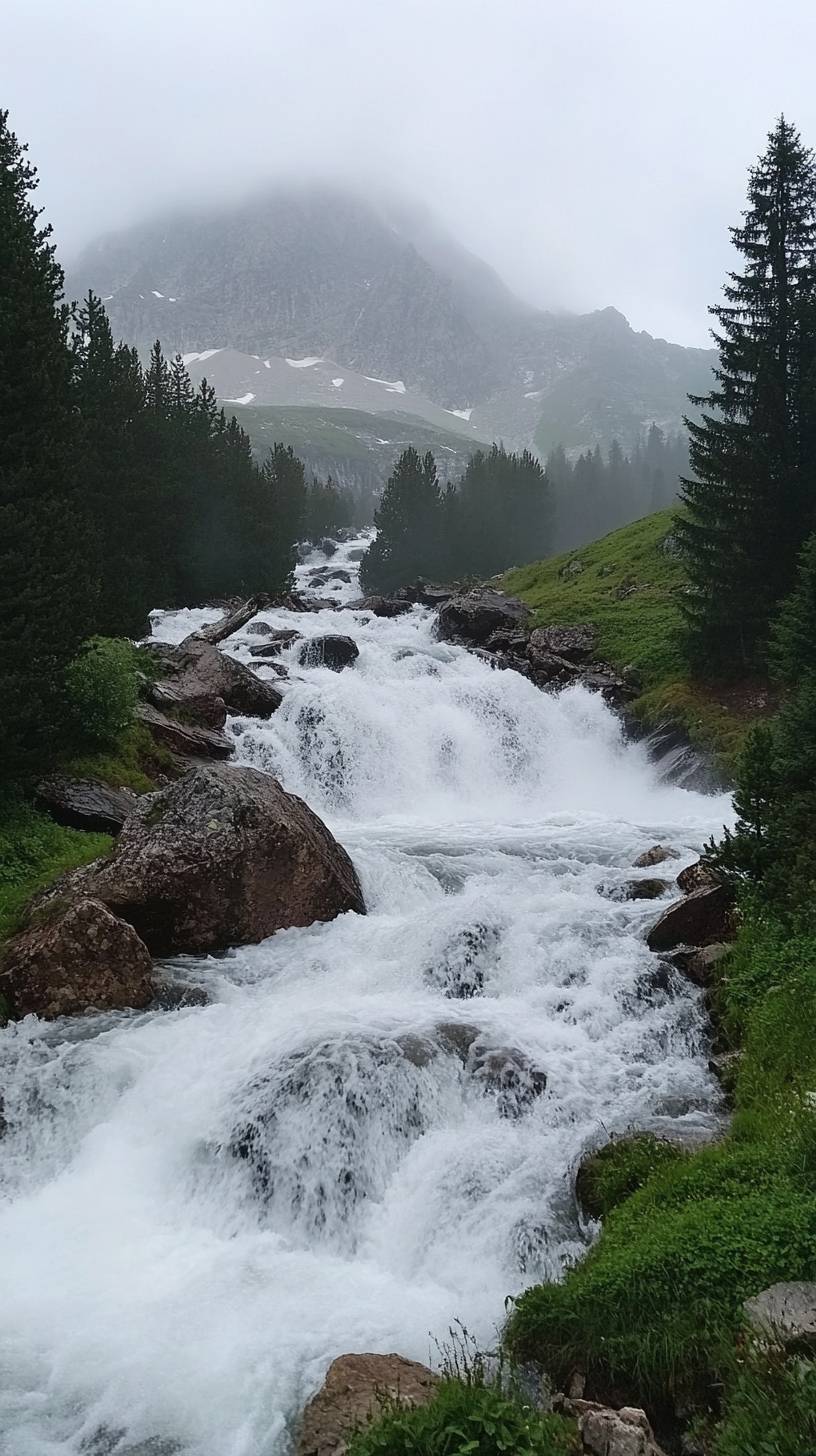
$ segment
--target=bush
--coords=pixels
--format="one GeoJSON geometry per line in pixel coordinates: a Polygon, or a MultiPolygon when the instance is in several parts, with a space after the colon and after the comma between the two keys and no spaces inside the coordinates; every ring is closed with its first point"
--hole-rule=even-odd
{"type": "Polygon", "coordinates": [[[686,1158],[687,1154],[677,1145],[648,1133],[639,1133],[613,1139],[603,1147],[587,1156],[580,1166],[576,1180],[576,1195],[583,1210],[592,1218],[602,1218],[642,1186],[657,1172],[686,1158]]]}
{"type": "Polygon", "coordinates": [[[507,1326],[506,1341],[513,1358],[536,1361],[561,1384],[577,1366],[586,1370],[593,1388],[614,1389],[632,1402],[673,1403],[678,1396],[706,1402],[711,1386],[718,1382],[740,1322],[742,1300],[778,1280],[811,1278],[816,1262],[816,1199],[802,1190],[764,1149],[740,1151],[725,1145],[662,1174],[610,1215],[598,1244],[561,1284],[536,1286],[521,1296],[507,1326]]]}
{"type": "Polygon", "coordinates": [[[88,640],[67,668],[65,676],[69,710],[79,742],[95,745],[113,745],[130,723],[138,697],[136,652],[130,641],[96,636],[88,640]]]}
{"type": "Polygon", "coordinates": [[[384,1406],[382,1416],[353,1437],[348,1447],[348,1456],[501,1456],[571,1456],[581,1450],[574,1424],[554,1415],[544,1414],[527,1406],[518,1398],[495,1385],[478,1381],[465,1382],[449,1378],[442,1381],[432,1401],[424,1407],[409,1408],[398,1404],[384,1406]]]}

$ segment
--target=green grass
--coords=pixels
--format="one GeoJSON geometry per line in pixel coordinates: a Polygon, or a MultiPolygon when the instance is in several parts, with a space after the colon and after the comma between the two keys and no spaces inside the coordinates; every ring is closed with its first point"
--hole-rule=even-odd
{"type": "Polygon", "coordinates": [[[160,774],[174,775],[172,754],[153,740],[147,729],[141,723],[134,723],[121,737],[116,746],[110,749],[66,755],[57,766],[59,771],[78,778],[95,778],[115,788],[128,788],[137,793],[151,792],[155,787],[156,777],[160,774]]]}
{"type": "Polygon", "coordinates": [[[348,1446],[348,1456],[572,1456],[581,1450],[574,1423],[558,1416],[542,1413],[522,1403],[520,1399],[489,1384],[448,1378],[442,1381],[434,1398],[425,1407],[410,1407],[384,1403],[382,1415],[355,1435],[348,1446]]]}
{"type": "MultiPolygon", "coordinates": [[[[600,1190],[610,1208],[598,1243],[559,1285],[536,1286],[521,1296],[510,1316],[505,1338],[512,1358],[534,1361],[560,1382],[577,1366],[587,1371],[593,1388],[663,1411],[679,1402],[713,1418],[725,1393],[722,1456],[736,1456],[738,1431],[747,1456],[790,1456],[795,1447],[762,1443],[760,1427],[750,1427],[752,1403],[760,1401],[763,1380],[782,1391],[800,1378],[793,1367],[746,1376],[739,1358],[743,1300],[777,1281],[816,1278],[816,1114],[811,1103],[816,1084],[816,936],[803,933],[791,941],[787,931],[749,905],[735,951],[719,966],[717,995],[725,1033],[742,1046],[735,1088],[735,1115],[729,1135],[719,1144],[655,1167],[633,1194],[618,1201],[619,1186],[600,1190]]],[[[802,1431],[814,1420],[812,1374],[802,1399],[802,1431]]],[[[610,1154],[610,1183],[629,1173],[625,1159],[610,1154]]]]}
{"type": "Polygon", "coordinates": [[[249,435],[255,449],[264,453],[276,440],[308,455],[321,452],[332,458],[345,458],[360,463],[369,462],[384,451],[394,456],[411,443],[420,451],[455,452],[465,463],[469,455],[484,444],[453,428],[448,431],[416,416],[396,411],[376,414],[356,410],[310,406],[249,406],[235,408],[233,412],[249,435]]]}
{"type": "Polygon", "coordinates": [[[19,927],[25,906],[32,895],[63,873],[107,853],[113,842],[109,835],[61,827],[46,815],[18,801],[0,805],[0,944],[19,927]]]}
{"type": "Polygon", "coordinates": [[[605,1217],[619,1204],[644,1185],[663,1167],[672,1166],[688,1155],[677,1145],[648,1133],[641,1133],[613,1139],[583,1160],[576,1181],[576,1192],[583,1210],[594,1219],[605,1217]]]}
{"type": "Polygon", "coordinates": [[[680,603],[686,583],[682,564],[670,546],[676,511],[666,510],[636,521],[581,549],[512,570],[501,579],[502,587],[531,605],[537,625],[591,623],[598,629],[598,656],[618,669],[635,668],[642,689],[628,711],[647,729],[668,724],[679,726],[697,746],[715,752],[725,769],[730,771],[751,722],[771,707],[765,684],[692,681],[682,652],[680,603]],[[567,569],[575,561],[582,569],[571,574],[567,569]]]}

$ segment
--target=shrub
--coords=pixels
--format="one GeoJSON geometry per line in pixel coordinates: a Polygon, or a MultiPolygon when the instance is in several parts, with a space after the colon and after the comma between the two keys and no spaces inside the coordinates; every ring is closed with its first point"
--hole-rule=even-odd
{"type": "Polygon", "coordinates": [[[576,1179],[576,1193],[583,1210],[593,1218],[601,1218],[644,1185],[655,1173],[686,1158],[687,1154],[677,1145],[648,1133],[639,1133],[613,1139],[603,1147],[587,1156],[582,1163],[576,1179]]]}
{"type": "Polygon", "coordinates": [[[137,674],[135,649],[129,641],[96,636],[88,640],[66,670],[66,688],[70,713],[79,742],[97,745],[113,745],[130,723],[137,700],[137,674]]]}
{"type": "Polygon", "coordinates": [[[424,1407],[384,1406],[382,1415],[351,1439],[347,1456],[501,1456],[571,1456],[581,1450],[574,1424],[559,1417],[536,1411],[497,1385],[476,1381],[464,1382],[449,1378],[442,1381],[432,1401],[424,1407]]]}

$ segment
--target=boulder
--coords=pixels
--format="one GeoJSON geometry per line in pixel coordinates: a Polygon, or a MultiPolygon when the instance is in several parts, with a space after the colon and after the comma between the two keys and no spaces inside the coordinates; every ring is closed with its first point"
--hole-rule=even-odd
{"type": "Polygon", "coordinates": [[[182,757],[225,759],[233,753],[235,746],[233,741],[217,729],[190,725],[169,717],[147,703],[137,705],[136,717],[149,731],[156,741],[182,757]]]}
{"type": "Polygon", "coordinates": [[[727,944],[715,942],[694,951],[688,956],[684,968],[684,974],[697,985],[704,987],[710,985],[712,981],[714,968],[723,958],[729,954],[731,947],[727,944]]]}
{"type": "Polygon", "coordinates": [[[249,622],[246,628],[247,635],[269,636],[274,630],[268,622],[261,620],[249,622]]]}
{"type": "Polygon", "coordinates": [[[591,1401],[577,1400],[571,1402],[572,1412],[577,1418],[583,1450],[589,1456],[666,1456],[655,1440],[651,1426],[644,1411],[635,1407],[610,1408],[591,1401]]]}
{"type": "Polygon", "coordinates": [[[780,1346],[787,1350],[806,1352],[816,1352],[816,1282],[779,1282],[744,1303],[744,1311],[747,1322],[752,1331],[764,1341],[780,1346]]]}
{"type": "Polygon", "coordinates": [[[621,889],[621,895],[623,899],[631,901],[658,899],[670,888],[670,883],[664,879],[656,878],[644,878],[625,882],[621,889]]]}
{"type": "Polygon", "coordinates": [[[638,856],[633,862],[633,868],[649,868],[654,867],[671,859],[679,859],[679,853],[672,848],[659,844],[655,844],[638,856]]]}
{"type": "Polygon", "coordinates": [[[249,647],[250,655],[255,658],[266,658],[279,655],[282,650],[288,647],[294,642],[302,639],[303,634],[294,629],[281,629],[275,631],[273,635],[263,642],[249,647]]]}
{"type": "Polygon", "coordinates": [[[564,658],[538,648],[527,648],[527,658],[534,680],[539,686],[566,685],[577,677],[579,670],[576,664],[564,658]]]}
{"type": "Polygon", "coordinates": [[[703,859],[699,859],[681,871],[677,877],[677,884],[684,894],[689,894],[702,888],[710,888],[718,886],[721,882],[713,869],[703,859]]]}
{"type": "Polygon", "coordinates": [[[295,1456],[344,1456],[349,1439],[360,1426],[379,1414],[384,1403],[398,1401],[407,1406],[425,1405],[433,1398],[439,1378],[427,1367],[395,1354],[349,1354],[335,1359],[330,1367],[323,1385],[306,1407],[295,1456]]]}
{"type": "Polygon", "coordinates": [[[420,580],[397,590],[397,596],[412,605],[418,604],[434,609],[438,609],[456,594],[451,587],[427,583],[420,580]]]}
{"type": "Polygon", "coordinates": [[[33,1013],[47,1020],[92,1010],[112,1010],[147,1007],[152,998],[152,961],[148,949],[134,929],[118,918],[100,900],[85,896],[66,904],[56,899],[50,903],[49,911],[5,947],[0,978],[0,994],[6,999],[15,1018],[33,1013]]]}
{"type": "Polygon", "coordinates": [[[244,664],[212,647],[206,640],[194,634],[181,643],[175,662],[173,685],[177,692],[193,699],[211,694],[221,698],[233,713],[266,719],[279,707],[282,700],[281,695],[273,685],[260,679],[244,664]]]}
{"type": "Polygon", "coordinates": [[[651,929],[646,940],[651,951],[668,951],[682,945],[707,946],[733,939],[732,915],[733,899],[731,892],[722,884],[696,890],[670,905],[651,929]]]}
{"type": "Polygon", "coordinates": [[[337,543],[333,540],[329,538],[324,538],[319,544],[318,548],[325,556],[330,557],[336,553],[337,549],[337,543]]]}
{"type": "Polygon", "coordinates": [[[498,628],[518,628],[524,625],[529,617],[529,608],[517,598],[510,597],[492,588],[480,587],[461,595],[452,597],[440,607],[437,620],[437,635],[444,640],[471,642],[481,644],[498,628]]]}
{"type": "Polygon", "coordinates": [[[138,802],[138,796],[130,790],[112,788],[97,779],[74,779],[64,775],[56,774],[41,781],[36,789],[36,805],[48,812],[57,823],[69,827],[116,835],[138,802]]]}
{"type": "Polygon", "coordinates": [[[350,584],[352,580],[352,576],[350,572],[344,569],[336,568],[330,568],[327,573],[327,580],[329,583],[334,582],[339,582],[345,584],[350,584]]]}
{"type": "Polygon", "coordinates": [[[322,822],[302,800],[285,792],[273,777],[253,769],[214,764],[198,766],[158,793],[144,796],[125,825],[109,858],[70,875],[40,897],[91,895],[132,926],[154,955],[219,953],[230,946],[258,942],[282,928],[330,920],[347,910],[366,913],[361,890],[350,858],[322,822]]]}
{"type": "Polygon", "coordinates": [[[596,650],[597,640],[597,630],[591,623],[573,626],[549,626],[535,628],[530,635],[530,648],[534,651],[539,651],[577,662],[585,661],[591,658],[596,650]]]}
{"type": "Polygon", "coordinates": [[[355,610],[364,610],[379,618],[391,618],[411,612],[411,603],[395,597],[387,597],[380,595],[373,595],[361,599],[353,605],[355,610]]]}
{"type": "Polygon", "coordinates": [[[329,635],[306,639],[300,647],[298,659],[301,665],[307,667],[325,667],[335,671],[339,671],[354,662],[359,655],[359,648],[352,638],[342,635],[329,635]]]}

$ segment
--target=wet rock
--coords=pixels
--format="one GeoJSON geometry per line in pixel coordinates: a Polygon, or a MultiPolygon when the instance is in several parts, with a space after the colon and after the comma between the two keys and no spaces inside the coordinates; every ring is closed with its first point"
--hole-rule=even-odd
{"type": "Polygon", "coordinates": [[[531,651],[549,654],[576,662],[588,661],[593,655],[597,645],[597,630],[591,623],[572,626],[548,626],[535,628],[530,635],[529,643],[531,651]]]}
{"type": "Polygon", "coordinates": [[[636,695],[636,690],[619,674],[606,664],[596,664],[589,668],[581,670],[578,680],[589,690],[600,693],[604,700],[614,707],[622,706],[636,695]]]}
{"type": "Polygon", "coordinates": [[[680,857],[678,852],[672,848],[659,844],[655,844],[638,856],[633,862],[633,868],[651,868],[672,859],[676,859],[680,857]]]}
{"type": "Polygon", "coordinates": [[[96,779],[73,779],[67,776],[55,774],[41,781],[36,790],[36,805],[47,811],[56,822],[64,826],[116,835],[138,802],[138,796],[130,790],[113,788],[96,779]]]}
{"type": "Polygon", "coordinates": [[[419,604],[436,610],[456,594],[452,587],[419,581],[398,589],[396,595],[401,599],[407,601],[410,605],[419,604]]]}
{"type": "Polygon", "coordinates": [[[535,1066],[527,1056],[517,1048],[491,1047],[480,1040],[471,1047],[466,1068],[477,1079],[484,1083],[487,1090],[496,1096],[498,1109],[502,1116],[516,1118],[529,1108],[532,1102],[546,1091],[547,1073],[535,1066]]]}
{"type": "Polygon", "coordinates": [[[188,985],[184,983],[171,980],[162,980],[154,984],[154,1005],[163,1010],[172,1010],[209,1005],[209,997],[207,991],[201,986],[188,985]]]}
{"type": "Polygon", "coordinates": [[[367,547],[357,547],[350,550],[346,553],[347,560],[356,563],[361,561],[367,553],[367,547]]]}
{"type": "Polygon", "coordinates": [[[494,953],[499,940],[499,934],[495,927],[482,923],[465,927],[456,933],[445,946],[436,962],[425,971],[426,980],[443,991],[445,996],[452,999],[468,999],[481,994],[484,988],[484,973],[486,964],[494,953]]]}
{"type": "Polygon", "coordinates": [[[397,1401],[406,1406],[425,1405],[433,1398],[439,1378],[428,1368],[395,1354],[353,1354],[340,1356],[330,1365],[324,1384],[305,1409],[295,1456],[345,1456],[348,1440],[359,1427],[380,1413],[384,1403],[397,1401]]]}
{"type": "Polygon", "coordinates": [[[342,635],[327,635],[306,639],[299,650],[299,662],[304,667],[325,667],[337,672],[353,663],[359,655],[359,648],[352,638],[342,635]]]}
{"type": "Polygon", "coordinates": [[[667,951],[685,945],[706,946],[733,939],[733,896],[725,886],[719,885],[698,889],[668,907],[649,932],[647,942],[651,951],[667,951]]]}
{"type": "Polygon", "coordinates": [[[721,882],[716,873],[704,860],[700,859],[681,871],[677,878],[677,886],[686,895],[703,888],[712,888],[718,886],[721,882]]]}
{"type": "Polygon", "coordinates": [[[578,677],[579,669],[574,663],[552,653],[535,648],[529,648],[527,656],[534,682],[540,687],[565,686],[578,677]]]}
{"type": "Polygon", "coordinates": [[[336,568],[329,569],[327,579],[328,583],[335,582],[340,582],[344,584],[350,584],[352,580],[352,574],[345,569],[336,568]]]}
{"type": "Polygon", "coordinates": [[[335,554],[338,548],[336,542],[329,538],[324,538],[319,544],[318,549],[326,556],[330,557],[335,554]]]}
{"type": "Polygon", "coordinates": [[[279,655],[281,651],[288,647],[294,642],[302,639],[303,634],[294,629],[283,629],[275,631],[269,639],[260,644],[249,646],[250,655],[254,658],[267,658],[279,655]]]}
{"type": "Polygon", "coordinates": [[[365,911],[361,890],[351,860],[319,818],[298,798],[285,792],[272,776],[252,769],[213,764],[195,768],[161,792],[144,797],[126,823],[109,859],[71,874],[45,895],[92,895],[133,926],[154,955],[218,953],[230,946],[258,942],[282,928],[330,920],[347,910],[365,911]]]}
{"type": "Polygon", "coordinates": [[[0,992],[17,1018],[33,1013],[47,1020],[81,1013],[89,1009],[112,1010],[147,1007],[153,997],[151,954],[134,929],[119,919],[99,900],[85,896],[65,903],[55,898],[45,915],[5,946],[0,992]]]}
{"type": "Polygon", "coordinates": [[[816,1350],[816,1282],[779,1282],[744,1303],[744,1311],[749,1327],[763,1341],[780,1346],[786,1350],[812,1353],[816,1350]]]}
{"type": "Polygon", "coordinates": [[[137,705],[135,717],[148,729],[155,741],[183,757],[218,759],[226,759],[233,754],[235,745],[233,741],[217,729],[191,725],[169,717],[147,703],[137,705]]]}
{"type": "Polygon", "coordinates": [[[730,952],[731,948],[728,944],[715,942],[694,951],[687,959],[684,972],[688,978],[698,986],[709,986],[713,979],[714,968],[730,952]]]}
{"type": "Polygon", "coordinates": [[[658,899],[670,889],[670,882],[659,878],[644,878],[625,882],[621,889],[621,897],[629,901],[658,899]]]}
{"type": "Polygon", "coordinates": [[[246,629],[248,635],[268,636],[272,633],[273,629],[269,623],[262,620],[250,622],[246,629]]]}
{"type": "Polygon", "coordinates": [[[523,626],[529,618],[529,608],[517,598],[510,597],[494,589],[485,587],[475,589],[465,594],[453,597],[440,607],[437,620],[437,635],[444,640],[471,642],[481,644],[497,629],[523,626]]]}
{"type": "Polygon", "coordinates": [[[370,595],[353,604],[355,610],[364,610],[379,618],[393,618],[411,612],[411,603],[398,598],[379,595],[370,595]]]}
{"type": "Polygon", "coordinates": [[[176,647],[163,646],[150,649],[162,672],[162,678],[148,689],[149,700],[158,708],[181,712],[189,718],[215,728],[223,726],[227,709],[243,715],[267,718],[280,706],[281,696],[275,687],[261,680],[252,670],[229,655],[221,652],[200,634],[193,634],[176,647]]]}

